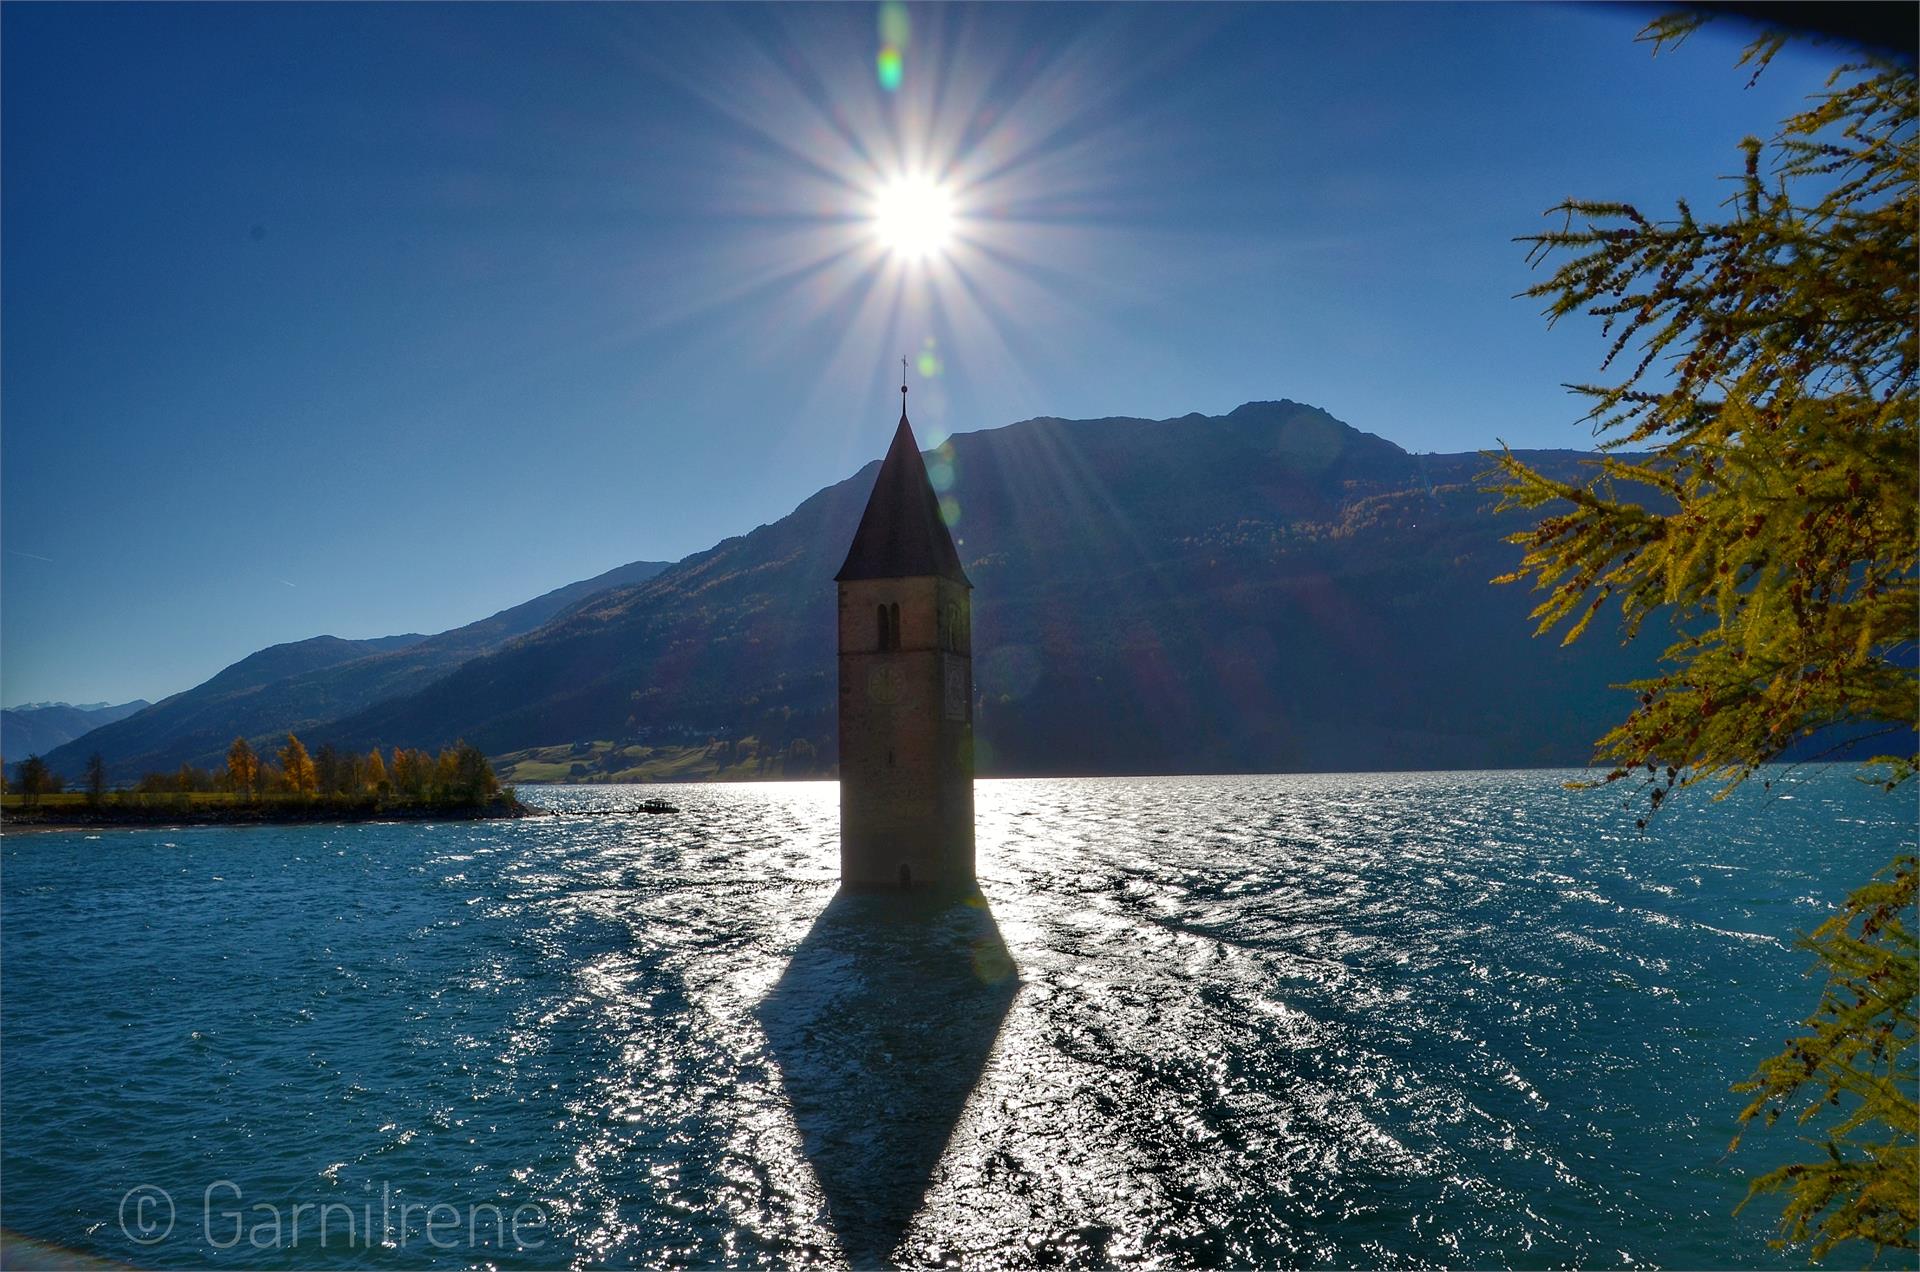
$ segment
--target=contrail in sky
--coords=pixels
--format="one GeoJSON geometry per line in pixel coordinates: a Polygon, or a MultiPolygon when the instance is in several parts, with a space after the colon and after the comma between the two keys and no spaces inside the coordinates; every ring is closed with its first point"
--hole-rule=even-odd
{"type": "Polygon", "coordinates": [[[53,559],[40,555],[16,549],[7,549],[12,554],[48,563],[54,563],[53,559]]]}
{"type": "Polygon", "coordinates": [[[290,588],[296,588],[295,584],[284,579],[280,579],[277,581],[290,588]]]}

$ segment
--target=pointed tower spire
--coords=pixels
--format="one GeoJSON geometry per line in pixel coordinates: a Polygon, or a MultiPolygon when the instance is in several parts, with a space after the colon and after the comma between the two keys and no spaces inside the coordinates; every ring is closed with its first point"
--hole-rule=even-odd
{"type": "Polygon", "coordinates": [[[882,578],[941,577],[969,586],[908,419],[906,408],[905,360],[903,357],[902,410],[899,423],[842,568],[835,581],[882,578]]]}

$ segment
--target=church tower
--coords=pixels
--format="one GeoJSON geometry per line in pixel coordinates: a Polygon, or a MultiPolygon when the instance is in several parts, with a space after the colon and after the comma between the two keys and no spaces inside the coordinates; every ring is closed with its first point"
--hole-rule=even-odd
{"type": "Polygon", "coordinates": [[[842,885],[854,888],[972,888],[975,878],[970,583],[965,575],[907,417],[904,383],[901,419],[846,558],[838,575],[839,747],[842,885]]]}

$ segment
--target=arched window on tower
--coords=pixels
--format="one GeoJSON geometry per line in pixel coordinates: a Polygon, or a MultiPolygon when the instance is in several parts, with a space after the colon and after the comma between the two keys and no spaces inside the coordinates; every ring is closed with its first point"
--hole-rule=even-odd
{"type": "Polygon", "coordinates": [[[897,650],[901,647],[900,607],[897,602],[891,604],[888,608],[888,613],[890,637],[890,648],[897,650]]]}
{"type": "Polygon", "coordinates": [[[945,620],[946,648],[954,652],[962,652],[960,609],[958,603],[949,603],[945,610],[945,620]]]}
{"type": "Polygon", "coordinates": [[[887,607],[883,604],[877,607],[877,641],[876,648],[881,651],[889,649],[889,625],[887,607]]]}

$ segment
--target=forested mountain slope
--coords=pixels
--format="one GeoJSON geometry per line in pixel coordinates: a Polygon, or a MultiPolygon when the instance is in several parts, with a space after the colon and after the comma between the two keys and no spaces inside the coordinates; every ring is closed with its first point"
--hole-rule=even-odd
{"type": "MultiPolygon", "coordinates": [[[[1530,638],[1528,593],[1487,584],[1517,559],[1475,478],[1487,465],[1479,454],[1415,456],[1305,404],[1252,402],[1223,417],[1031,421],[954,438],[928,458],[975,592],[975,651],[981,773],[1085,773],[1496,766],[1581,763],[1622,702],[1610,684],[1647,671],[1656,640],[1625,650],[1598,633],[1571,650],[1530,638]]],[[[790,515],[689,558],[649,581],[610,592],[419,690],[376,703],[319,733],[342,745],[438,745],[463,736],[492,753],[575,740],[625,738],[665,744],[753,734],[764,750],[805,738],[829,764],[834,753],[834,576],[878,466],[812,496],[790,515]]],[[[1533,452],[1532,462],[1572,474],[1585,457],[1576,452],[1533,452]]]]}

